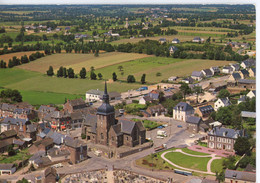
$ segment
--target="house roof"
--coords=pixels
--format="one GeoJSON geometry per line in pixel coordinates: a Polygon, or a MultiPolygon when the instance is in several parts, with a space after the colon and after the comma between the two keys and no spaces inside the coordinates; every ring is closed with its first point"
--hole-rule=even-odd
{"type": "Polygon", "coordinates": [[[121,97],[121,94],[117,92],[109,92],[108,94],[110,98],[121,97]]]}
{"type": "Polygon", "coordinates": [[[19,123],[21,122],[24,126],[26,124],[27,120],[26,119],[14,118],[8,117],[4,119],[3,122],[5,123],[9,123],[13,125],[21,124],[19,123]]]}
{"type": "Polygon", "coordinates": [[[227,69],[232,71],[234,69],[230,66],[224,66],[223,69],[227,69]]]}
{"type": "Polygon", "coordinates": [[[239,73],[232,73],[233,78],[236,80],[241,79],[241,77],[239,73]]]}
{"type": "Polygon", "coordinates": [[[166,41],[166,39],[164,38],[160,38],[159,41],[166,41]]]}
{"type": "Polygon", "coordinates": [[[179,42],[179,39],[175,38],[171,41],[175,41],[179,42]]]}
{"type": "Polygon", "coordinates": [[[256,68],[250,68],[250,70],[252,70],[255,74],[256,72],[256,68]]]}
{"type": "Polygon", "coordinates": [[[254,84],[257,82],[255,80],[241,79],[238,80],[239,83],[248,84],[254,84]]]}
{"type": "Polygon", "coordinates": [[[32,132],[36,132],[37,130],[36,125],[34,124],[31,124],[27,125],[27,130],[25,131],[31,133],[32,132]]]}
{"type": "Polygon", "coordinates": [[[241,116],[243,117],[256,118],[256,112],[242,111],[241,112],[241,116]]]}
{"type": "Polygon", "coordinates": [[[8,130],[1,133],[2,138],[4,135],[5,138],[12,137],[17,135],[17,132],[14,130],[8,130]]]}
{"type": "Polygon", "coordinates": [[[0,170],[10,170],[16,165],[14,164],[11,163],[7,164],[0,164],[0,170]]]}
{"type": "Polygon", "coordinates": [[[68,102],[69,102],[71,106],[85,105],[86,105],[86,104],[82,98],[78,98],[80,99],[68,100],[68,102]]]}
{"type": "Polygon", "coordinates": [[[115,132],[117,136],[124,134],[121,132],[121,123],[119,123],[115,125],[112,125],[112,128],[115,132]]]}
{"type": "Polygon", "coordinates": [[[55,168],[51,167],[47,167],[49,168],[45,169],[44,173],[44,177],[46,177],[50,174],[52,174],[56,176],[57,172],[55,168]]]}
{"type": "Polygon", "coordinates": [[[193,41],[194,40],[201,40],[201,38],[199,37],[194,37],[193,41]]]}
{"type": "Polygon", "coordinates": [[[102,96],[104,93],[105,92],[98,89],[95,90],[93,89],[90,90],[89,90],[85,93],[87,94],[91,94],[98,95],[102,96]]]}
{"type": "Polygon", "coordinates": [[[212,76],[213,74],[211,70],[209,69],[203,69],[205,70],[201,70],[205,72],[206,76],[212,76]]]}
{"type": "Polygon", "coordinates": [[[251,90],[247,95],[250,93],[253,93],[255,97],[256,95],[256,90],[251,90]]]}
{"type": "Polygon", "coordinates": [[[202,77],[203,76],[202,72],[198,71],[193,71],[191,75],[191,76],[198,77],[202,77]]]}
{"type": "Polygon", "coordinates": [[[57,108],[48,106],[42,105],[41,105],[39,109],[38,110],[38,111],[46,113],[44,112],[51,112],[57,110],[55,109],[57,108]]]}
{"type": "Polygon", "coordinates": [[[246,101],[246,98],[248,98],[244,95],[242,96],[237,100],[242,102],[246,101]]]}
{"type": "Polygon", "coordinates": [[[13,142],[13,144],[18,144],[16,145],[22,146],[25,142],[26,141],[18,140],[14,139],[13,142]]]}
{"type": "Polygon", "coordinates": [[[136,123],[133,121],[126,119],[119,119],[119,123],[121,123],[121,132],[128,134],[131,134],[133,130],[136,123]]]}
{"type": "Polygon", "coordinates": [[[84,142],[78,139],[72,140],[74,139],[69,139],[71,140],[66,140],[65,143],[65,145],[73,148],[77,148],[82,146],[86,146],[88,145],[84,142]]]}
{"type": "Polygon", "coordinates": [[[7,146],[12,145],[13,141],[12,143],[12,139],[4,139],[6,140],[1,140],[0,147],[0,148],[7,147],[7,146]]]}
{"type": "Polygon", "coordinates": [[[194,79],[189,76],[190,77],[188,77],[182,80],[184,81],[188,81],[189,83],[193,83],[194,79]]]}
{"type": "Polygon", "coordinates": [[[45,138],[45,139],[37,141],[33,144],[36,146],[39,146],[41,144],[46,147],[47,146],[51,145],[52,143],[53,145],[53,139],[49,138],[45,138]]]}
{"type": "Polygon", "coordinates": [[[169,49],[169,51],[173,50],[174,51],[178,50],[178,48],[174,46],[170,46],[169,49]]]}
{"type": "Polygon", "coordinates": [[[190,105],[189,104],[184,102],[181,102],[177,104],[174,108],[175,110],[179,110],[184,111],[194,110],[194,108],[190,105]]]}
{"type": "Polygon", "coordinates": [[[243,75],[249,75],[249,73],[246,69],[242,69],[241,72],[243,75]]]}
{"type": "Polygon", "coordinates": [[[151,106],[147,108],[147,112],[149,109],[152,113],[155,112],[163,111],[166,109],[160,104],[158,105],[151,106]]]}
{"type": "Polygon", "coordinates": [[[210,113],[214,111],[214,108],[210,105],[206,105],[208,106],[199,107],[199,109],[203,115],[204,114],[210,113]]]}
{"type": "Polygon", "coordinates": [[[146,102],[149,102],[153,100],[150,96],[146,96],[142,97],[146,102]]]}
{"type": "Polygon", "coordinates": [[[239,180],[246,181],[255,182],[256,180],[256,173],[252,172],[241,171],[226,169],[225,174],[225,178],[227,178],[239,180]]]}
{"type": "Polygon", "coordinates": [[[92,114],[87,114],[86,116],[85,114],[84,121],[85,125],[92,127],[90,129],[90,130],[92,133],[96,133],[97,123],[97,116],[92,114]]]}
{"type": "Polygon", "coordinates": [[[199,117],[194,116],[190,116],[186,121],[187,123],[198,124],[201,122],[201,118],[199,117]]]}
{"type": "Polygon", "coordinates": [[[225,98],[219,98],[219,100],[221,100],[224,105],[224,106],[228,106],[231,105],[231,104],[228,98],[227,97],[225,98]]]}
{"type": "Polygon", "coordinates": [[[207,133],[210,135],[218,136],[220,137],[224,137],[236,139],[240,136],[242,136],[242,130],[237,130],[221,127],[215,127],[210,131],[207,133]]]}
{"type": "Polygon", "coordinates": [[[76,112],[74,112],[70,114],[70,116],[72,120],[76,120],[83,119],[82,113],[78,111],[76,112]]]}

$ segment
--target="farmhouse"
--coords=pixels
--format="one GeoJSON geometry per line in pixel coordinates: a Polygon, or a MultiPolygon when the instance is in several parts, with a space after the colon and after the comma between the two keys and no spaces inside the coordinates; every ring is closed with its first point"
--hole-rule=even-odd
{"type": "Polygon", "coordinates": [[[149,96],[144,96],[139,99],[139,104],[145,104],[150,103],[154,100],[149,96]]]}
{"type": "Polygon", "coordinates": [[[239,71],[240,67],[240,65],[238,64],[232,64],[234,63],[230,64],[230,65],[233,69],[233,71],[239,71]]]}
{"type": "Polygon", "coordinates": [[[202,75],[203,73],[204,77],[209,78],[207,77],[212,77],[214,75],[214,71],[213,73],[210,69],[203,69],[202,71],[201,69],[202,75]]]}
{"type": "Polygon", "coordinates": [[[227,82],[223,81],[218,82],[210,83],[209,85],[206,89],[210,92],[217,92],[221,90],[221,89],[225,89],[227,86],[227,82]]]}
{"type": "Polygon", "coordinates": [[[252,90],[252,89],[256,89],[256,81],[255,80],[241,79],[237,81],[237,86],[240,88],[244,88],[252,90]]]}
{"type": "Polygon", "coordinates": [[[87,153],[87,144],[82,141],[81,141],[77,139],[75,140],[69,140],[65,141],[65,145],[67,150],[69,151],[70,157],[71,162],[75,164],[87,159],[88,158],[87,153]]]}
{"type": "Polygon", "coordinates": [[[189,116],[191,117],[187,118],[186,122],[186,126],[187,130],[193,133],[197,133],[199,132],[199,128],[200,124],[202,121],[203,120],[199,117],[193,116],[189,116]]]}
{"type": "Polygon", "coordinates": [[[231,66],[224,66],[222,69],[222,73],[229,74],[233,73],[234,70],[233,69],[231,66]]]}
{"type": "Polygon", "coordinates": [[[195,81],[194,80],[193,78],[189,76],[189,77],[183,79],[181,82],[189,84],[191,84],[195,81]]]}
{"type": "Polygon", "coordinates": [[[191,75],[191,78],[195,80],[200,81],[203,79],[203,73],[199,71],[193,71],[191,75]]]}
{"type": "Polygon", "coordinates": [[[68,100],[67,101],[64,105],[64,107],[63,105],[64,111],[65,111],[69,113],[78,112],[76,111],[84,110],[87,106],[85,102],[84,103],[83,99],[79,98],[80,99],[68,100]]]}
{"type": "Polygon", "coordinates": [[[164,38],[160,38],[159,40],[160,44],[166,43],[168,41],[164,38]]]}
{"type": "Polygon", "coordinates": [[[236,72],[237,73],[233,73],[229,76],[228,80],[231,81],[236,81],[240,79],[241,79],[241,75],[240,74],[236,72]]]}
{"type": "Polygon", "coordinates": [[[156,116],[163,115],[167,113],[166,109],[160,104],[159,105],[151,106],[147,108],[146,112],[150,114],[150,116],[156,116]]]}
{"type": "Polygon", "coordinates": [[[215,127],[210,131],[208,133],[208,147],[210,148],[217,149],[221,149],[231,151],[233,151],[234,146],[235,142],[238,137],[243,135],[242,132],[242,130],[237,130],[221,127],[215,127]]]}
{"type": "Polygon", "coordinates": [[[172,41],[173,44],[179,44],[180,42],[180,40],[176,38],[175,37],[172,41]]]}
{"type": "Polygon", "coordinates": [[[224,98],[219,98],[214,104],[214,110],[216,111],[221,107],[225,107],[231,105],[231,103],[228,98],[228,97],[224,98]]]}
{"type": "Polygon", "coordinates": [[[256,60],[252,58],[251,58],[249,59],[248,59],[244,61],[241,62],[240,66],[245,69],[247,68],[254,67],[256,64],[256,60]]]}
{"type": "Polygon", "coordinates": [[[172,76],[168,78],[169,83],[170,82],[173,82],[177,80],[179,78],[176,76],[172,76]]]}
{"type": "Polygon", "coordinates": [[[256,181],[256,173],[254,172],[242,171],[226,169],[225,174],[225,182],[232,183],[230,182],[245,183],[255,183],[256,181]]]}
{"type": "Polygon", "coordinates": [[[194,114],[194,108],[190,105],[184,102],[181,102],[179,103],[174,107],[173,112],[173,119],[184,121],[186,121],[188,118],[189,117],[194,114]]]}

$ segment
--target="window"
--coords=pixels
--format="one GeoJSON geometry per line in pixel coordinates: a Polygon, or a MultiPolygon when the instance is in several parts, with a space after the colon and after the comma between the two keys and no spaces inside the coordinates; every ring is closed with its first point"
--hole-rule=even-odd
{"type": "Polygon", "coordinates": [[[104,139],[104,136],[102,132],[101,135],[101,139],[104,139]]]}
{"type": "Polygon", "coordinates": [[[126,140],[128,140],[128,136],[127,135],[126,140]]]}
{"type": "Polygon", "coordinates": [[[218,143],[217,146],[219,148],[223,147],[222,146],[222,144],[218,143]]]}
{"type": "Polygon", "coordinates": [[[210,140],[213,141],[214,141],[214,137],[212,136],[210,136],[210,140]]]}

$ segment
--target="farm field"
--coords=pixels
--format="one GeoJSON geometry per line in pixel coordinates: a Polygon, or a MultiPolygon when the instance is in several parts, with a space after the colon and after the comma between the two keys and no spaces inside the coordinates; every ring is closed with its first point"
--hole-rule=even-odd
{"type": "Polygon", "coordinates": [[[90,68],[92,65],[95,69],[125,62],[142,58],[149,57],[153,57],[148,55],[142,54],[130,53],[110,52],[112,53],[107,53],[99,54],[99,57],[96,57],[92,54],[69,54],[63,53],[59,54],[55,54],[41,58],[33,62],[32,62],[18,66],[19,68],[44,73],[48,70],[50,65],[53,66],[54,70],[59,70],[57,69],[61,66],[68,68],[70,67],[74,69],[75,73],[79,73],[79,72],[84,66],[88,72],[90,68]]]}
{"type": "MultiPolygon", "coordinates": [[[[12,57],[15,56],[20,59],[21,57],[22,56],[27,55],[29,58],[29,55],[33,54],[31,53],[35,53],[38,51],[28,51],[24,52],[20,52],[12,53],[1,55],[0,56],[0,60],[4,60],[8,65],[9,59],[10,59],[14,58],[12,57]]],[[[44,51],[40,51],[38,52],[44,53],[44,51]]]]}
{"type": "Polygon", "coordinates": [[[213,60],[191,59],[177,59],[161,57],[151,57],[149,58],[145,58],[123,63],[117,64],[99,69],[96,70],[96,73],[101,73],[105,79],[111,78],[113,72],[116,72],[118,79],[122,80],[126,80],[128,75],[133,74],[138,82],[140,81],[142,74],[146,73],[146,81],[151,82],[159,82],[167,79],[171,76],[186,76],[190,75],[194,71],[199,71],[202,69],[210,68],[212,66],[221,66],[226,65],[234,62],[230,61],[217,61],[213,60]],[[123,66],[124,75],[121,75],[121,73],[118,69],[118,65],[123,66]],[[156,72],[160,72],[162,76],[156,76],[156,72]]]}

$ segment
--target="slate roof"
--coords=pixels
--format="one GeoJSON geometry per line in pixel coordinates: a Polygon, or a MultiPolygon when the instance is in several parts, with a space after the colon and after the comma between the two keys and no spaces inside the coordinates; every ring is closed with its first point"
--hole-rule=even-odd
{"type": "Polygon", "coordinates": [[[54,107],[47,106],[43,105],[42,104],[38,110],[40,112],[45,112],[43,113],[48,112],[52,112],[56,110],[56,108],[54,107]]]}
{"type": "Polygon", "coordinates": [[[121,123],[121,132],[128,134],[131,134],[133,130],[136,123],[133,121],[126,119],[119,119],[119,123],[121,123]]]}
{"type": "Polygon", "coordinates": [[[239,83],[248,84],[254,84],[257,82],[255,80],[241,79],[238,80],[239,83]]]}
{"type": "Polygon", "coordinates": [[[27,130],[25,131],[31,133],[32,132],[36,132],[36,130],[37,130],[35,125],[33,124],[29,124],[31,125],[27,125],[27,130]]]}
{"type": "Polygon", "coordinates": [[[240,65],[238,64],[231,64],[231,66],[233,66],[237,72],[240,68],[240,65]]]}
{"type": "Polygon", "coordinates": [[[239,180],[245,181],[256,182],[256,173],[252,172],[241,171],[226,169],[225,174],[225,178],[227,178],[239,180]]]}
{"type": "Polygon", "coordinates": [[[188,81],[189,83],[193,83],[194,79],[189,76],[190,77],[188,77],[182,80],[184,81],[188,81]]]}
{"type": "Polygon", "coordinates": [[[4,119],[3,122],[5,123],[9,123],[13,125],[19,125],[21,121],[23,125],[25,125],[27,121],[26,119],[14,118],[8,117],[4,119]]]}
{"type": "Polygon", "coordinates": [[[223,69],[228,69],[229,71],[233,71],[233,68],[230,66],[224,66],[223,69]]]}
{"type": "Polygon", "coordinates": [[[178,40],[180,39],[175,38],[171,41],[181,42],[178,40]]]}
{"type": "Polygon", "coordinates": [[[117,92],[109,92],[108,94],[110,98],[122,97],[121,96],[121,94],[117,92]]]}
{"type": "Polygon", "coordinates": [[[154,100],[157,100],[159,98],[159,94],[157,93],[151,93],[151,92],[147,95],[150,97],[154,100]]]}
{"type": "Polygon", "coordinates": [[[201,118],[199,117],[194,116],[190,116],[186,121],[188,123],[197,124],[197,125],[201,122],[201,118]]]}
{"type": "Polygon", "coordinates": [[[79,112],[74,112],[70,114],[70,116],[72,120],[76,120],[83,119],[82,113],[78,111],[79,112]]]}
{"type": "Polygon", "coordinates": [[[98,89],[95,90],[93,89],[89,90],[85,93],[89,94],[100,95],[100,96],[104,95],[104,91],[102,91],[98,89]]]}
{"type": "Polygon", "coordinates": [[[246,100],[247,97],[243,95],[244,96],[242,96],[237,100],[241,102],[247,101],[246,100]]]}
{"type": "Polygon", "coordinates": [[[193,41],[194,40],[198,40],[201,41],[201,38],[199,37],[194,37],[193,41]]]}
{"type": "Polygon", "coordinates": [[[49,133],[45,136],[50,138],[54,141],[52,142],[59,145],[62,144],[64,141],[66,136],[55,131],[53,133],[49,133]]]}
{"type": "Polygon", "coordinates": [[[85,146],[88,145],[84,142],[78,139],[73,140],[72,138],[71,140],[67,140],[65,141],[65,145],[73,148],[77,148],[81,146],[85,146]]]}
{"type": "Polygon", "coordinates": [[[6,138],[14,136],[18,135],[16,134],[18,133],[14,130],[8,130],[3,132],[2,131],[1,136],[4,136],[6,138]]]}
{"type": "Polygon", "coordinates": [[[249,73],[246,69],[242,69],[241,72],[243,75],[249,75],[249,73]]]}
{"type": "Polygon", "coordinates": [[[214,112],[214,108],[210,105],[206,105],[208,106],[199,107],[199,111],[200,110],[202,114],[206,114],[209,113],[214,112]]]}
{"type": "Polygon", "coordinates": [[[12,143],[12,139],[8,139],[4,140],[1,140],[0,147],[1,148],[6,147],[10,145],[12,145],[13,141],[12,143]]]}
{"type": "Polygon", "coordinates": [[[219,99],[223,102],[224,106],[228,106],[231,105],[231,104],[228,98],[221,98],[219,99]]]}
{"type": "Polygon", "coordinates": [[[139,122],[136,122],[136,124],[138,127],[140,131],[145,131],[146,130],[145,127],[144,127],[142,122],[141,121],[137,121],[139,122]]]}
{"type": "Polygon", "coordinates": [[[241,112],[241,116],[243,117],[256,118],[256,112],[242,111],[241,112]]]}
{"type": "Polygon", "coordinates": [[[41,144],[46,147],[47,146],[51,145],[52,143],[53,145],[53,139],[49,138],[45,138],[45,139],[37,141],[33,144],[36,146],[39,146],[41,144]]]}
{"type": "Polygon", "coordinates": [[[82,98],[78,98],[80,99],[68,100],[68,101],[71,105],[72,106],[86,105],[83,99],[82,98]]]}
{"type": "Polygon", "coordinates": [[[85,116],[84,121],[86,122],[84,122],[86,125],[92,127],[90,129],[92,133],[96,133],[97,123],[97,116],[95,115],[89,114],[85,116]]]}
{"type": "Polygon", "coordinates": [[[13,145],[14,144],[21,146],[24,145],[25,141],[19,140],[14,139],[13,141],[13,145]]]}
{"type": "Polygon", "coordinates": [[[173,50],[174,51],[178,50],[178,48],[174,46],[170,46],[169,49],[169,51],[173,50]]]}
{"type": "Polygon", "coordinates": [[[156,105],[148,107],[147,110],[148,112],[148,110],[152,112],[152,113],[161,111],[165,111],[165,108],[160,104],[158,105],[156,105]]]}
{"type": "Polygon", "coordinates": [[[194,108],[190,105],[189,104],[184,102],[181,102],[177,104],[174,108],[176,110],[180,109],[181,111],[185,111],[194,110],[194,108]]]}
{"type": "Polygon", "coordinates": [[[256,62],[256,60],[252,58],[250,58],[244,61],[241,62],[243,63],[247,66],[245,67],[250,67],[255,66],[256,62]]]}
{"type": "Polygon", "coordinates": [[[166,43],[166,39],[164,38],[160,38],[159,41],[165,41],[166,43]]]}
{"type": "Polygon", "coordinates": [[[241,77],[239,73],[232,73],[233,78],[236,80],[241,79],[241,77]]]}
{"type": "Polygon", "coordinates": [[[0,164],[0,170],[10,170],[16,165],[14,164],[11,163],[7,164],[0,164]]]}
{"type": "Polygon", "coordinates": [[[220,137],[225,137],[229,138],[236,139],[240,136],[242,136],[242,130],[237,130],[221,127],[215,127],[210,131],[207,133],[210,135],[212,135],[220,137]]]}
{"type": "Polygon", "coordinates": [[[205,70],[201,70],[205,72],[206,76],[212,76],[213,74],[211,70],[209,69],[203,69],[205,70]]]}
{"type": "Polygon", "coordinates": [[[202,72],[198,71],[193,71],[191,75],[191,76],[196,77],[202,77],[203,76],[202,72]]]}
{"type": "Polygon", "coordinates": [[[255,74],[256,72],[256,68],[251,68],[251,69],[255,74]]]}
{"type": "Polygon", "coordinates": [[[146,96],[142,97],[146,102],[149,102],[153,100],[150,96],[146,96]]]}
{"type": "Polygon", "coordinates": [[[118,136],[123,134],[121,131],[121,123],[119,123],[117,124],[112,126],[112,127],[116,134],[118,136]]]}

